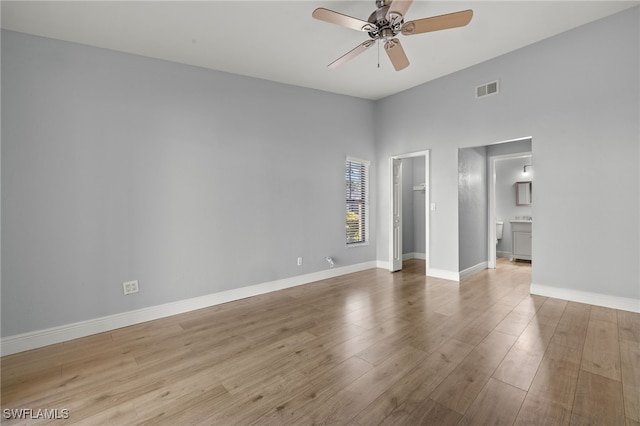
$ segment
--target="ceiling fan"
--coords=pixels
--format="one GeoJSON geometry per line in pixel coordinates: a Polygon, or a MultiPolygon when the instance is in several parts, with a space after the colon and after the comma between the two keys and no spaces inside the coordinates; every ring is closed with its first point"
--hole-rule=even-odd
{"type": "Polygon", "coordinates": [[[312,14],[313,18],[359,31],[367,32],[370,38],[328,65],[332,69],[352,59],[366,50],[378,41],[384,42],[384,48],[390,60],[396,71],[400,71],[409,65],[409,61],[399,40],[396,36],[401,33],[406,36],[447,29],[465,26],[469,23],[473,15],[473,10],[467,10],[405,22],[403,17],[414,0],[376,0],[377,9],[372,13],[366,21],[324,8],[316,8],[312,14]]]}

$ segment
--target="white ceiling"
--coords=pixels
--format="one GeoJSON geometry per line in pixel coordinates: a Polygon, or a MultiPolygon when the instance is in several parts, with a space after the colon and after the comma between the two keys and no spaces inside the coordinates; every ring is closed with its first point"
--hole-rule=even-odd
{"type": "Polygon", "coordinates": [[[315,8],[323,7],[366,20],[375,7],[375,0],[341,1],[328,0],[268,1],[6,1],[1,2],[2,28],[238,74],[374,100],[399,92],[639,4],[640,1],[468,1],[416,0],[406,14],[406,21],[468,9],[474,9],[474,17],[467,27],[409,36],[399,36],[410,62],[408,69],[396,73],[382,49],[378,69],[378,47],[373,47],[336,70],[330,70],[325,66],[368,38],[367,34],[315,20],[310,15],[315,8]]]}

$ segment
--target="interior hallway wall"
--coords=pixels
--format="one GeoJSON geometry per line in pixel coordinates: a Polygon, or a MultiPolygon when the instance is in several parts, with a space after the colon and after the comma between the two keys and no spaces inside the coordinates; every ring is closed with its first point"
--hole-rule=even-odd
{"type": "Polygon", "coordinates": [[[475,148],[466,148],[458,150],[458,197],[459,229],[458,233],[459,241],[459,270],[463,271],[486,263],[488,256],[487,240],[488,208],[487,163],[486,147],[477,147],[475,148]]]}
{"type": "MultiPolygon", "coordinates": [[[[414,221],[413,225],[414,233],[414,245],[413,250],[416,258],[424,259],[426,255],[426,238],[425,229],[426,221],[425,190],[415,190],[412,192],[413,200],[413,215],[414,221]]],[[[425,156],[413,157],[413,185],[417,186],[425,184],[425,156]]]]}
{"type": "Polygon", "coordinates": [[[412,255],[414,251],[414,238],[415,233],[414,228],[414,211],[413,188],[414,162],[412,158],[402,159],[402,202],[403,206],[402,215],[402,230],[403,256],[406,257],[412,255]]]}
{"type": "Polygon", "coordinates": [[[403,175],[403,252],[404,258],[415,258],[424,259],[426,251],[425,237],[425,225],[426,221],[425,212],[425,191],[413,189],[416,187],[425,183],[425,156],[418,156],[402,159],[403,175]]]}

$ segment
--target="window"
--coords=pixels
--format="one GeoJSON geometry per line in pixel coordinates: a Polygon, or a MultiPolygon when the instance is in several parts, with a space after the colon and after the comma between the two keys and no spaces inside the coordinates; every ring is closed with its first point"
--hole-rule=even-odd
{"type": "Polygon", "coordinates": [[[369,203],[368,196],[369,162],[351,158],[347,158],[345,178],[346,184],[346,241],[347,245],[365,244],[368,240],[368,227],[369,203]]]}

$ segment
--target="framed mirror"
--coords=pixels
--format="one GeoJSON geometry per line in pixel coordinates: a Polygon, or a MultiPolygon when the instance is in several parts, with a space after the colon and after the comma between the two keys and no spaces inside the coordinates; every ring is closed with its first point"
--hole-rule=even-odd
{"type": "Polygon", "coordinates": [[[532,181],[522,181],[520,182],[516,182],[516,206],[530,206],[532,203],[532,181]]]}

